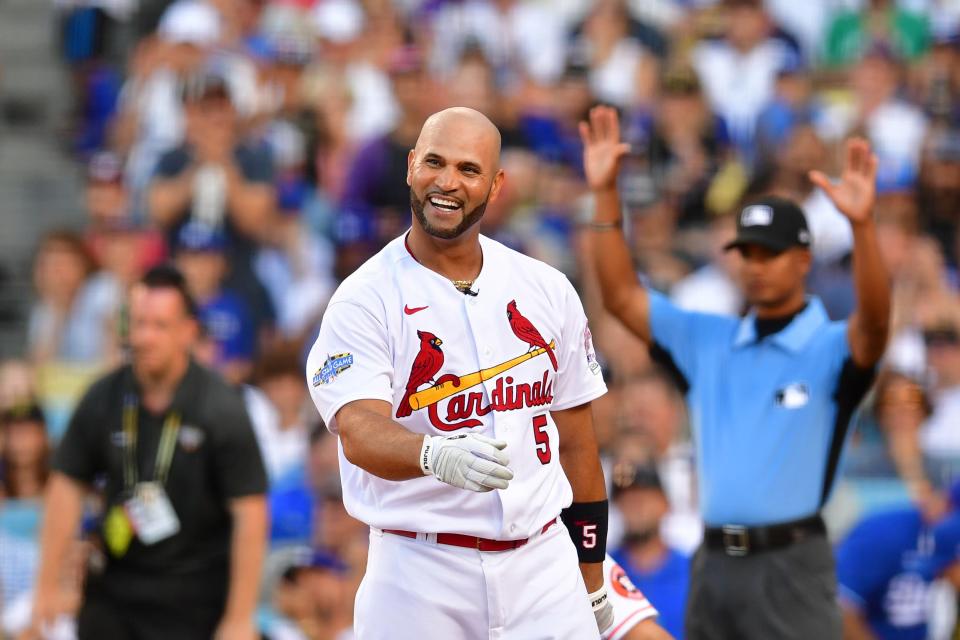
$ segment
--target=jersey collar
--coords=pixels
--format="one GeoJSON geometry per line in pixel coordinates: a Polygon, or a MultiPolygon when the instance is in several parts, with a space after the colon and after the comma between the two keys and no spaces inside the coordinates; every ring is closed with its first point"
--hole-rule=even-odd
{"type": "MultiPolygon", "coordinates": [[[[807,296],[807,307],[797,315],[789,325],[779,332],[768,337],[769,341],[792,353],[797,353],[801,351],[823,325],[830,321],[823,304],[817,296],[807,296]]],[[[734,341],[734,348],[741,348],[756,342],[755,311],[751,312],[741,320],[734,341]]]]}

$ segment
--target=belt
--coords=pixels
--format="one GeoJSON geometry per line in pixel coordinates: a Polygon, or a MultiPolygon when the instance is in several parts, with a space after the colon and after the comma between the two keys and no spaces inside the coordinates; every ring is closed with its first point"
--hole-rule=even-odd
{"type": "MultiPolygon", "coordinates": [[[[497,540],[453,533],[436,533],[436,543],[474,549],[481,551],[496,552],[512,550],[523,546],[529,542],[529,538],[514,540],[497,540]]],[[[418,538],[418,533],[409,531],[392,529],[384,529],[383,532],[414,539],[418,538]]],[[[554,518],[544,525],[538,533],[543,534],[557,522],[558,518],[554,518]]]]}
{"type": "Polygon", "coordinates": [[[705,527],[704,544],[707,548],[723,550],[729,556],[745,556],[756,553],[783,548],[809,538],[826,535],[826,527],[820,514],[797,520],[765,526],[750,527],[739,525],[724,525],[720,527],[705,527]]]}

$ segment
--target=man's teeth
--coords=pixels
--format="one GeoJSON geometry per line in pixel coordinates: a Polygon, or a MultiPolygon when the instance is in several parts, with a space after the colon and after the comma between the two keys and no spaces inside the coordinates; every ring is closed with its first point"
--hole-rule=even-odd
{"type": "Polygon", "coordinates": [[[460,203],[454,200],[433,196],[428,199],[434,207],[447,210],[455,210],[460,208],[460,203]]]}

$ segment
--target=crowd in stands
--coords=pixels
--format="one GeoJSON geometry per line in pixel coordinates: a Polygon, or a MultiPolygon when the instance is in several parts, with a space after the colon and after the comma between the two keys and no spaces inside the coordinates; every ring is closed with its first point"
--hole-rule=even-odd
{"type": "MultiPolygon", "coordinates": [[[[960,4],[935,0],[80,0],[57,0],[62,53],[73,86],[68,148],[88,176],[69,229],[51,230],[38,240],[33,267],[34,296],[21,357],[0,363],[0,624],[14,638],[27,620],[47,459],[89,381],[124,360],[126,291],[148,267],[169,260],[180,267],[198,304],[204,332],[194,356],[243,388],[270,478],[271,546],[263,583],[261,630],[271,640],[348,639],[354,598],[366,557],[366,527],[348,516],[340,502],[336,438],[326,431],[308,398],[303,364],[328,300],[339,282],[410,224],[406,161],[426,115],[456,104],[486,113],[502,131],[506,183],[480,223],[484,234],[557,267],[571,279],[583,298],[610,392],[595,403],[596,423],[615,509],[608,546],[661,613],[668,629],[680,638],[687,565],[701,533],[683,392],[637,340],[603,312],[584,234],[592,208],[583,179],[578,124],[591,106],[602,102],[619,108],[631,148],[621,181],[631,244],[642,278],[686,308],[737,315],[745,310],[735,279],[737,252],[724,253],[739,205],[753,197],[776,195],[800,201],[811,226],[815,264],[810,285],[836,319],[853,310],[850,225],[806,175],[813,168],[835,173],[845,137],[866,136],[879,158],[877,229],[894,290],[893,335],[875,387],[863,408],[827,520],[841,556],[841,596],[848,614],[866,619],[890,605],[895,623],[940,634],[954,624],[955,599],[937,572],[891,566],[887,578],[869,570],[887,528],[870,518],[905,517],[914,529],[896,544],[913,549],[919,535],[951,521],[960,494],[949,490],[960,474],[960,232],[960,4]],[[902,587],[894,604],[873,601],[895,578],[902,587]]],[[[63,587],[64,638],[78,597],[75,583],[63,587]]],[[[78,538],[76,580],[97,546],[78,538]]]]}

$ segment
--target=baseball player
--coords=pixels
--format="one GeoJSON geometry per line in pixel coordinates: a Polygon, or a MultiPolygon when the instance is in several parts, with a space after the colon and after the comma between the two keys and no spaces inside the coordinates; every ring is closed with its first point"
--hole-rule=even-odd
{"type": "Polygon", "coordinates": [[[602,640],[671,640],[672,636],[656,623],[658,613],[645,596],[632,582],[620,565],[607,554],[604,564],[604,574],[605,586],[614,611],[614,622],[602,636],[602,640]]]}
{"type": "Polygon", "coordinates": [[[488,202],[497,197],[505,176],[499,167],[500,133],[486,117],[472,109],[452,108],[430,116],[407,159],[413,226],[346,279],[332,298],[308,360],[307,375],[312,398],[330,430],[338,435],[344,502],[350,514],[371,526],[368,566],[355,603],[355,633],[360,640],[442,638],[545,638],[579,640],[598,637],[614,620],[603,582],[607,516],[606,494],[593,429],[590,402],[605,392],[582,306],[572,286],[560,272],[480,235],[478,223],[488,202]]]}

